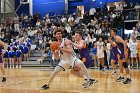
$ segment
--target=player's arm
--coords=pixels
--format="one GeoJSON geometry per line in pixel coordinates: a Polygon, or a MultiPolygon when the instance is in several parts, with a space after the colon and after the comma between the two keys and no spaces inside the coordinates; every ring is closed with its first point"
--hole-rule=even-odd
{"type": "Polygon", "coordinates": [[[73,50],[72,46],[71,45],[71,41],[70,41],[66,39],[65,42],[66,48],[58,47],[58,49],[64,52],[69,53],[71,54],[73,50]]]}
{"type": "Polygon", "coordinates": [[[138,42],[136,46],[138,50],[140,48],[140,44],[138,42]]]}
{"type": "Polygon", "coordinates": [[[70,43],[76,47],[76,48],[80,49],[84,48],[85,44],[86,44],[85,41],[82,40],[79,44],[77,44],[72,42],[70,43]]]}
{"type": "MultiPolygon", "coordinates": [[[[111,40],[111,38],[108,39],[108,40],[110,44],[114,47],[116,47],[116,43],[111,40]]],[[[110,49],[111,49],[111,48],[110,47],[110,49]]]]}
{"type": "Polygon", "coordinates": [[[54,59],[58,59],[59,57],[59,51],[57,50],[55,50],[52,54],[54,58],[54,59]]]}

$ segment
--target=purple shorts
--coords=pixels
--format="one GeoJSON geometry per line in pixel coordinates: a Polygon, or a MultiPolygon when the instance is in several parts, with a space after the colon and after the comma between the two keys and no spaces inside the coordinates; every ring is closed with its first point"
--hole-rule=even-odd
{"type": "Polygon", "coordinates": [[[125,58],[124,53],[122,54],[120,54],[120,60],[126,59],[125,58]]]}
{"type": "Polygon", "coordinates": [[[115,54],[117,55],[114,55],[112,59],[116,61],[118,61],[120,58],[120,54],[115,54]]]}
{"type": "Polygon", "coordinates": [[[0,55],[0,63],[3,63],[2,58],[0,55]]]}
{"type": "Polygon", "coordinates": [[[120,59],[121,60],[125,59],[125,58],[124,54],[118,54],[114,55],[112,59],[116,61],[118,61],[120,59]]]}

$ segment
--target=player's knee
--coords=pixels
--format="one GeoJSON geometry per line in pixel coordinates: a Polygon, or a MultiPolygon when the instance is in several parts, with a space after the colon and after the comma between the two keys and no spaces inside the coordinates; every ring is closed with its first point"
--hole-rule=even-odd
{"type": "Polygon", "coordinates": [[[123,62],[123,66],[124,68],[128,68],[128,63],[127,62],[123,62]]]}

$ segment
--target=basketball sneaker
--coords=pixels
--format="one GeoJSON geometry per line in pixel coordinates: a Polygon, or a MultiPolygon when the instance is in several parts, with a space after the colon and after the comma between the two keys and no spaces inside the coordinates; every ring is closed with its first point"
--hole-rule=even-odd
{"type": "Polygon", "coordinates": [[[103,66],[102,71],[103,73],[105,70],[103,66]]]}
{"type": "Polygon", "coordinates": [[[90,79],[89,81],[85,80],[87,81],[83,84],[82,84],[84,87],[85,88],[89,87],[94,84],[98,82],[98,80],[94,79],[90,79]]]}
{"type": "Polygon", "coordinates": [[[18,65],[16,65],[16,68],[18,68],[18,65]]]}
{"type": "Polygon", "coordinates": [[[2,80],[2,82],[6,82],[6,77],[3,77],[2,80]]]}
{"type": "MultiPolygon", "coordinates": [[[[91,79],[89,80],[94,81],[96,79],[91,79]]],[[[87,79],[84,80],[87,81],[87,79]]]]}
{"type": "Polygon", "coordinates": [[[22,67],[20,64],[19,66],[20,70],[22,67]]]}
{"type": "Polygon", "coordinates": [[[85,88],[89,87],[93,85],[93,81],[90,80],[88,81],[84,84],[84,88],[85,88]]]}
{"type": "Polygon", "coordinates": [[[128,78],[122,83],[126,84],[131,83],[132,80],[128,78]]]}
{"type": "Polygon", "coordinates": [[[122,77],[120,76],[117,80],[116,78],[116,82],[119,82],[124,81],[124,77],[122,77]]]}
{"type": "Polygon", "coordinates": [[[49,86],[45,84],[46,85],[44,85],[40,88],[45,89],[49,89],[49,86]]]}
{"type": "Polygon", "coordinates": [[[118,73],[116,71],[112,71],[111,74],[112,75],[116,75],[118,73]]]}

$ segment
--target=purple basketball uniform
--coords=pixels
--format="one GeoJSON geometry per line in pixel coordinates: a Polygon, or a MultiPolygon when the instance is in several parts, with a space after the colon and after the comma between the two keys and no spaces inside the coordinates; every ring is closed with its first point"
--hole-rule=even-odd
{"type": "Polygon", "coordinates": [[[112,59],[116,61],[118,61],[120,58],[120,53],[117,47],[112,47],[113,56],[112,59]]]}
{"type": "Polygon", "coordinates": [[[0,45],[0,63],[4,62],[2,60],[2,47],[0,45]]]}
{"type": "Polygon", "coordinates": [[[92,64],[92,59],[90,55],[89,50],[86,44],[86,47],[81,49],[79,49],[79,50],[81,61],[84,57],[86,60],[84,63],[87,68],[91,66],[92,64]]]}
{"type": "Polygon", "coordinates": [[[120,54],[120,58],[121,60],[125,58],[124,53],[124,47],[123,43],[118,42],[120,43],[116,42],[117,46],[120,51],[119,50],[120,54]]]}

